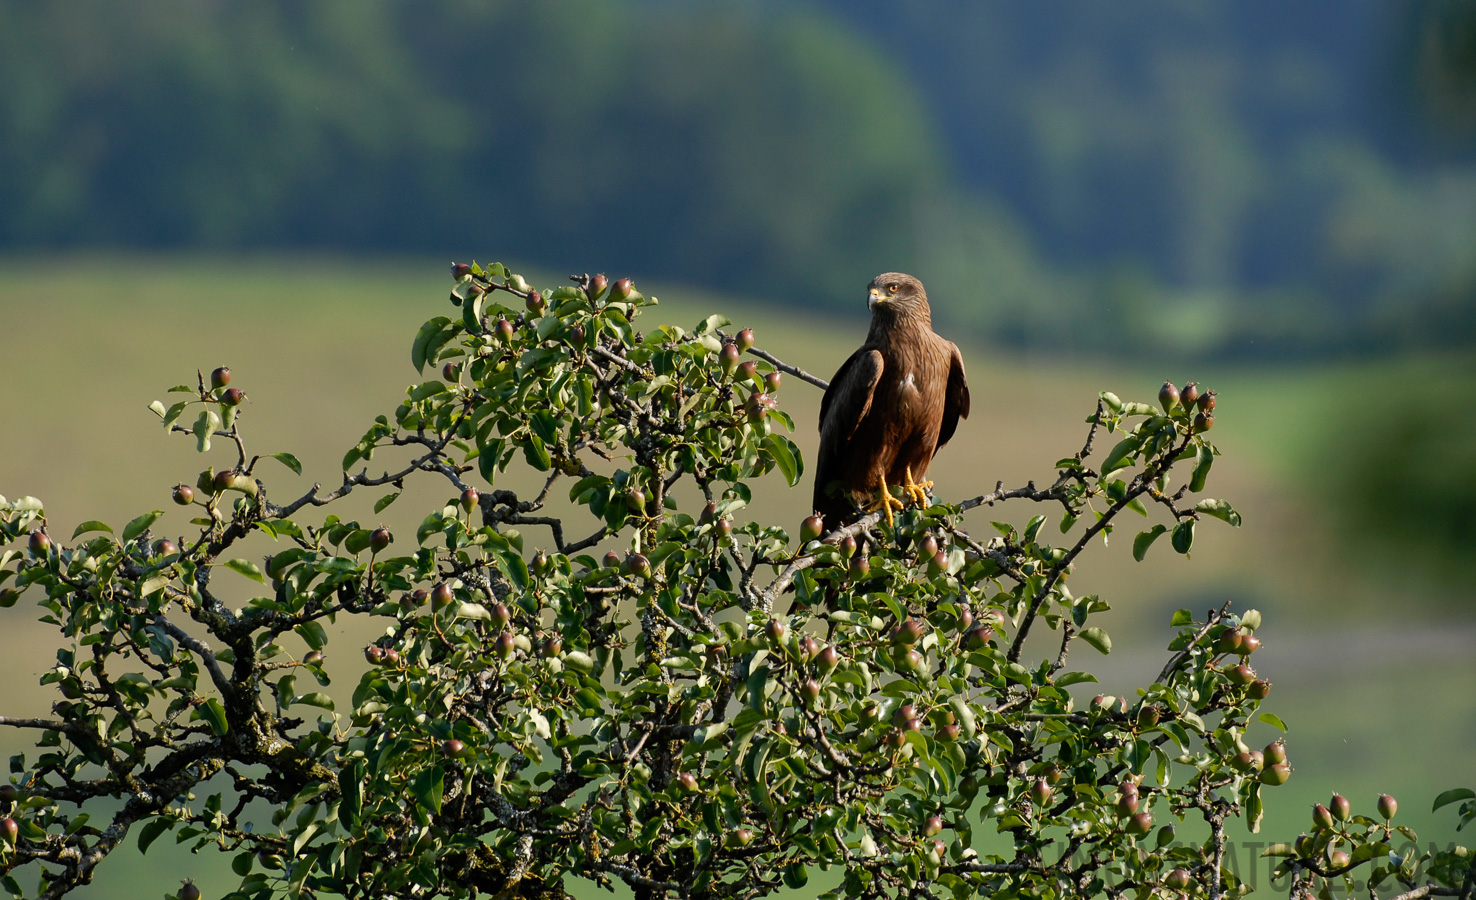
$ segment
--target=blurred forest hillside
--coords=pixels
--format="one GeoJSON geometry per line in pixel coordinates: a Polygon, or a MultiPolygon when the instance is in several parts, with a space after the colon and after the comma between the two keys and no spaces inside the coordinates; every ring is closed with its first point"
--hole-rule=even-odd
{"type": "Polygon", "coordinates": [[[551,5],[492,0],[157,0],[148,4],[0,1],[0,255],[82,250],[481,255],[558,270],[574,261],[788,306],[858,315],[860,286],[880,269],[915,271],[927,282],[941,328],[961,338],[1028,353],[1114,353],[1148,363],[1335,364],[1394,353],[1428,360],[1407,370],[1454,374],[1330,394],[1316,405],[1339,452],[1307,464],[1306,481],[1358,535],[1396,535],[1436,573],[1459,573],[1476,534],[1476,426],[1449,414],[1476,340],[1476,9],[1472,0],[1147,0],[1138,4],[908,3],[862,0],[711,4],[660,0],[573,0],[551,5]]]}
{"type": "Polygon", "coordinates": [[[1056,5],[815,0],[805,3],[692,4],[662,0],[578,0],[557,4],[406,0],[69,2],[0,1],[0,247],[277,248],[412,252],[491,247],[534,264],[601,258],[653,276],[760,293],[778,303],[852,304],[858,285],[882,268],[922,271],[946,321],[995,340],[1030,346],[1105,347],[1126,340],[1154,352],[1262,355],[1470,341],[1476,334],[1476,182],[1470,90],[1435,74],[1448,54],[1433,39],[1472,6],[1467,0],[1218,0],[1056,5]]]}

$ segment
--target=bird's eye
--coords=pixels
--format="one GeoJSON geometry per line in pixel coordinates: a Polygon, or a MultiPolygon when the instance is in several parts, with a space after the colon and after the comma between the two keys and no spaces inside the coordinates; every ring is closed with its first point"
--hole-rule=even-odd
{"type": "Polygon", "coordinates": [[[888,288],[889,293],[896,293],[898,290],[898,285],[894,283],[889,285],[888,288]]]}

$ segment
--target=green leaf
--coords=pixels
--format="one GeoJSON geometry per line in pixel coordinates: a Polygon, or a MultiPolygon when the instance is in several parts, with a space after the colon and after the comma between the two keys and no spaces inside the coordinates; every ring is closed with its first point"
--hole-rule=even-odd
{"type": "Polygon", "coordinates": [[[314,692],[308,694],[296,697],[292,701],[293,705],[308,705],[324,709],[330,712],[334,710],[334,702],[328,695],[320,692],[314,692]]]}
{"type": "Polygon", "coordinates": [[[224,708],[219,699],[212,697],[196,708],[191,718],[201,718],[205,720],[217,736],[225,735],[228,730],[228,722],[224,708]]]}
{"type": "Polygon", "coordinates": [[[140,854],[145,854],[150,845],[161,835],[171,830],[176,823],[175,819],[164,817],[156,817],[148,822],[141,828],[138,840],[138,846],[140,854]]]}
{"type": "Polygon", "coordinates": [[[1148,550],[1158,537],[1165,533],[1168,529],[1163,524],[1157,524],[1152,529],[1140,533],[1133,541],[1133,555],[1135,560],[1139,562],[1143,561],[1148,550]]]}
{"type": "Polygon", "coordinates": [[[296,474],[301,476],[302,468],[300,461],[293,454],[286,452],[280,452],[278,453],[270,454],[270,458],[276,459],[296,474]]]}
{"type": "Polygon", "coordinates": [[[1074,671],[1068,672],[1056,678],[1053,683],[1059,687],[1065,687],[1080,683],[1098,683],[1098,678],[1090,673],[1074,671]]]}
{"type": "Polygon", "coordinates": [[[444,789],[444,769],[438,765],[432,768],[422,771],[414,780],[411,787],[412,793],[421,804],[436,814],[440,813],[444,789]]]}
{"type": "Polygon", "coordinates": [[[374,506],[374,512],[377,514],[381,512],[397,499],[401,492],[394,492],[379,499],[374,506]]]}
{"type": "Polygon", "coordinates": [[[1285,733],[1288,729],[1284,722],[1277,716],[1271,713],[1263,713],[1258,716],[1258,720],[1270,725],[1285,733]]]}
{"type": "Polygon", "coordinates": [[[1239,527],[1242,521],[1239,513],[1225,500],[1205,499],[1196,504],[1195,511],[1222,520],[1235,527],[1239,527]]]}
{"type": "Polygon", "coordinates": [[[1476,793],[1468,788],[1459,788],[1446,791],[1437,796],[1432,807],[1432,812],[1436,811],[1444,806],[1464,800],[1476,799],[1476,793]]]}
{"type": "Polygon", "coordinates": [[[134,539],[146,530],[159,518],[163,515],[163,510],[156,510],[136,517],[125,526],[122,535],[122,539],[125,543],[134,539]]]}
{"type": "Polygon", "coordinates": [[[1173,615],[1171,621],[1171,627],[1183,627],[1181,626],[1192,624],[1194,620],[1194,615],[1192,611],[1188,609],[1179,609],[1173,615]]]}
{"type": "Polygon", "coordinates": [[[310,620],[296,625],[293,630],[314,650],[320,650],[327,644],[327,635],[321,624],[316,620],[310,620]]]}
{"type": "Polygon", "coordinates": [[[446,325],[450,324],[451,320],[443,315],[429,320],[422,325],[414,341],[412,348],[412,363],[418,371],[423,371],[427,357],[427,348],[432,339],[436,337],[446,325]]]}
{"type": "Polygon", "coordinates": [[[253,562],[243,559],[229,559],[223,563],[226,567],[260,583],[265,583],[265,578],[261,569],[253,562]]]}
{"type": "Polygon", "coordinates": [[[1082,630],[1079,636],[1104,655],[1110,653],[1112,645],[1109,635],[1099,627],[1089,627],[1082,630]]]}
{"type": "Polygon", "coordinates": [[[1194,538],[1194,521],[1189,518],[1178,523],[1173,530],[1171,539],[1173,548],[1181,554],[1188,554],[1192,546],[1194,538]]]}
{"type": "Polygon", "coordinates": [[[789,486],[795,486],[803,473],[803,463],[796,446],[788,439],[778,434],[771,434],[763,440],[763,445],[774,459],[778,468],[789,486]]]}
{"type": "Polygon", "coordinates": [[[1213,460],[1213,451],[1207,446],[1202,444],[1197,448],[1195,465],[1192,471],[1189,487],[1191,491],[1198,492],[1204,489],[1213,460]]]}
{"type": "Polygon", "coordinates": [[[536,435],[530,435],[527,442],[523,446],[525,458],[530,465],[540,472],[546,472],[552,467],[552,460],[542,440],[536,435]]]}
{"type": "Polygon", "coordinates": [[[101,521],[89,520],[78,525],[72,536],[74,540],[79,536],[85,533],[97,531],[105,532],[110,534],[114,533],[111,527],[101,521]]]}
{"type": "Polygon", "coordinates": [[[1129,464],[1131,456],[1140,448],[1143,438],[1137,434],[1123,439],[1111,450],[1103,463],[1100,471],[1103,479],[1112,472],[1129,464]]]}
{"type": "Polygon", "coordinates": [[[462,307],[463,315],[463,323],[467,331],[472,334],[481,334],[481,312],[485,294],[477,293],[463,303],[462,307]]]}

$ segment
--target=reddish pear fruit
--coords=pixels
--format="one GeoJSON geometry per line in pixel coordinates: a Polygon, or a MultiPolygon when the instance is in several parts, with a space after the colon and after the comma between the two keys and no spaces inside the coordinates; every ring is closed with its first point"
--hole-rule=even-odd
{"type": "Polygon", "coordinates": [[[504,604],[499,602],[491,608],[490,613],[493,621],[497,627],[501,628],[506,626],[510,621],[511,617],[511,613],[508,607],[504,604]]]}
{"type": "Polygon", "coordinates": [[[869,558],[857,556],[851,559],[850,566],[850,572],[853,577],[860,578],[868,577],[870,570],[869,558]]]}
{"type": "Polygon", "coordinates": [[[770,393],[775,392],[779,389],[782,383],[782,374],[778,371],[770,371],[764,377],[764,386],[770,393]]]}
{"type": "Polygon", "coordinates": [[[751,328],[744,328],[736,335],[736,341],[738,348],[741,352],[746,352],[754,346],[755,340],[754,333],[751,328]]]}
{"type": "Polygon", "coordinates": [[[917,543],[917,558],[922,561],[926,561],[932,558],[939,550],[939,546],[936,538],[931,534],[927,534],[917,543]]]}
{"type": "Polygon", "coordinates": [[[210,377],[211,389],[218,390],[225,387],[231,381],[231,371],[228,367],[222,366],[213,370],[210,377]]]}
{"type": "Polygon", "coordinates": [[[1347,852],[1339,850],[1331,852],[1328,857],[1329,863],[1329,867],[1334,870],[1340,870],[1348,867],[1351,863],[1351,857],[1347,852]]]}
{"type": "Polygon", "coordinates": [[[993,631],[987,626],[980,626],[969,631],[966,635],[966,645],[971,649],[977,650],[988,646],[993,637],[993,631]]]}
{"type": "Polygon", "coordinates": [[[1316,828],[1326,830],[1330,830],[1334,828],[1335,822],[1332,814],[1327,807],[1319,803],[1314,805],[1313,816],[1313,823],[1316,828]]]}
{"type": "Polygon", "coordinates": [[[1241,664],[1230,669],[1226,674],[1230,681],[1237,686],[1247,686],[1256,680],[1256,673],[1251,667],[1241,664]]]}
{"type": "Polygon", "coordinates": [[[303,656],[302,662],[307,665],[321,665],[324,659],[324,655],[321,651],[313,650],[303,656]]]}
{"type": "Polygon", "coordinates": [[[769,639],[775,642],[779,642],[783,641],[788,632],[788,627],[786,623],[781,620],[776,618],[771,618],[765,626],[765,632],[769,639]]]}
{"type": "Polygon", "coordinates": [[[825,673],[831,671],[838,665],[839,659],[839,655],[834,646],[826,646],[817,653],[814,658],[814,665],[818,672],[825,673]]]}
{"type": "Polygon", "coordinates": [[[155,542],[153,548],[155,556],[166,557],[179,553],[179,547],[172,541],[166,538],[155,542]]]}
{"type": "Polygon", "coordinates": [[[1341,795],[1334,793],[1331,798],[1328,807],[1333,816],[1339,821],[1347,821],[1351,814],[1351,804],[1349,800],[1341,795]]]}
{"type": "Polygon", "coordinates": [[[800,533],[801,541],[806,543],[819,538],[823,532],[823,520],[820,516],[812,515],[803,520],[801,524],[800,533]]]}
{"type": "Polygon", "coordinates": [[[1260,781],[1269,786],[1278,786],[1284,784],[1289,779],[1291,772],[1290,767],[1282,763],[1268,766],[1261,772],[1260,781]]]}
{"type": "Polygon", "coordinates": [[[1042,778],[1038,778],[1029,789],[1029,798],[1038,806],[1046,804],[1049,801],[1052,794],[1052,788],[1046,779],[1042,778]]]}
{"type": "Polygon", "coordinates": [[[558,635],[552,635],[546,639],[542,645],[542,655],[546,658],[555,658],[559,656],[562,651],[562,638],[558,635]]]}
{"type": "Polygon", "coordinates": [[[732,839],[734,844],[738,846],[746,846],[751,843],[754,837],[754,833],[749,829],[745,828],[740,828],[732,832],[732,839]]]}
{"type": "Polygon", "coordinates": [[[630,573],[639,577],[645,577],[650,575],[652,570],[648,558],[642,554],[638,553],[632,553],[625,558],[625,564],[627,569],[630,573]]]}
{"type": "Polygon", "coordinates": [[[947,563],[947,557],[944,552],[940,551],[928,559],[927,572],[930,577],[936,577],[946,574],[948,566],[947,563]]]}
{"type": "Polygon", "coordinates": [[[1257,700],[1265,700],[1271,691],[1272,683],[1264,679],[1257,679],[1251,683],[1247,689],[1247,695],[1251,698],[1257,700]]]}
{"type": "Polygon", "coordinates": [[[844,558],[850,558],[854,556],[857,550],[858,545],[855,536],[847,535],[841,539],[838,545],[844,558]]]}
{"type": "Polygon", "coordinates": [[[938,834],[942,831],[944,826],[941,817],[937,815],[933,815],[926,820],[923,825],[922,832],[925,837],[932,837],[938,834]]]}
{"type": "Polygon", "coordinates": [[[1166,381],[1161,388],[1158,397],[1161,405],[1165,412],[1171,411],[1173,407],[1180,402],[1180,394],[1176,386],[1171,381],[1166,381]]]}
{"type": "Polygon", "coordinates": [[[33,556],[40,557],[44,557],[48,555],[52,545],[50,538],[43,530],[39,529],[30,533],[28,540],[28,549],[33,556]]]}
{"type": "Polygon", "coordinates": [[[1269,744],[1264,748],[1263,755],[1265,765],[1274,765],[1286,762],[1286,752],[1284,740],[1278,740],[1269,744]]]}
{"type": "Polygon", "coordinates": [[[190,505],[194,499],[194,489],[188,485],[182,483],[175,486],[173,490],[172,495],[174,502],[179,505],[184,506],[190,505]]]}
{"type": "Polygon", "coordinates": [[[452,262],[450,271],[454,279],[461,280],[472,273],[471,265],[452,262]]]}
{"type": "Polygon", "coordinates": [[[15,847],[18,836],[18,825],[13,818],[7,816],[0,820],[0,839],[9,847],[15,847]]]}
{"type": "Polygon", "coordinates": [[[893,718],[893,723],[900,726],[907,721],[912,719],[917,718],[918,714],[915,705],[908,703],[900,706],[894,711],[893,718]]]}
{"type": "Polygon", "coordinates": [[[634,291],[634,284],[632,280],[628,278],[623,278],[616,281],[611,287],[610,295],[612,300],[623,302],[630,299],[634,291]]]}
{"type": "Polygon", "coordinates": [[[715,501],[708,501],[704,506],[698,518],[699,524],[706,524],[711,523],[716,515],[717,505],[715,501]]]}
{"type": "Polygon", "coordinates": [[[1211,412],[1217,405],[1217,395],[1215,391],[1207,391],[1199,397],[1198,404],[1199,411],[1205,413],[1211,412]]]}
{"type": "Polygon", "coordinates": [[[455,738],[444,741],[441,748],[443,755],[449,758],[454,758],[459,757],[465,752],[465,744],[461,741],[455,738]]]}
{"type": "Polygon", "coordinates": [[[384,650],[376,645],[370,645],[365,648],[364,653],[366,660],[372,665],[380,665],[384,660],[384,650]]]}
{"type": "Polygon", "coordinates": [[[1207,413],[1201,413],[1195,416],[1192,430],[1196,433],[1201,433],[1212,429],[1214,424],[1214,415],[1207,413]]]}
{"type": "Polygon", "coordinates": [[[1381,816],[1386,820],[1391,819],[1396,815],[1398,807],[1397,801],[1392,796],[1385,794],[1380,794],[1377,801],[1377,808],[1381,816]]]}
{"type": "Polygon", "coordinates": [[[191,880],[187,880],[182,883],[182,886],[178,894],[178,900],[200,900],[201,894],[200,890],[196,884],[191,880]]]}
{"type": "Polygon", "coordinates": [[[433,589],[431,595],[432,609],[437,611],[444,608],[454,600],[454,593],[451,587],[448,583],[442,582],[433,589]]]}
{"type": "Polygon", "coordinates": [[[800,690],[800,694],[806,702],[812,704],[819,699],[822,689],[820,683],[815,679],[811,678],[802,683],[800,690]]]}
{"type": "Polygon", "coordinates": [[[937,739],[949,742],[957,741],[961,730],[959,725],[955,723],[951,723],[940,726],[937,730],[936,735],[937,739]]]}
{"type": "Polygon", "coordinates": [[[19,795],[17,787],[12,783],[0,784],[0,802],[7,803],[11,803],[15,802],[19,795]]]}
{"type": "Polygon", "coordinates": [[[1217,641],[1215,648],[1217,652],[1224,654],[1237,653],[1242,645],[1245,636],[1238,630],[1232,628],[1221,633],[1217,641]]]}
{"type": "Polygon", "coordinates": [[[221,404],[225,406],[232,407],[237,406],[246,399],[245,393],[236,388],[229,388],[221,394],[220,399],[221,404]]]}
{"type": "Polygon", "coordinates": [[[546,306],[543,296],[537,290],[530,291],[525,301],[526,309],[536,315],[541,315],[546,306]]]}
{"type": "Polygon", "coordinates": [[[751,360],[747,360],[740,363],[737,368],[737,378],[742,381],[748,381],[758,384],[760,381],[757,374],[757,365],[755,361],[751,360]]]}
{"type": "Polygon", "coordinates": [[[1187,870],[1180,868],[1176,868],[1168,873],[1165,877],[1165,885],[1171,889],[1184,890],[1190,886],[1191,882],[1191,878],[1190,874],[1187,870]]]}
{"type": "Polygon", "coordinates": [[[1135,815],[1130,818],[1125,828],[1126,832],[1131,835],[1137,837],[1142,837],[1147,835],[1152,830],[1153,824],[1153,819],[1151,813],[1143,812],[1135,815]]]}
{"type": "Polygon", "coordinates": [[[914,619],[909,619],[897,626],[893,633],[892,638],[895,643],[910,646],[920,640],[923,634],[922,626],[914,619]]]}
{"type": "Polygon", "coordinates": [[[1116,812],[1121,817],[1133,816],[1138,810],[1140,799],[1136,791],[1120,793],[1115,805],[1116,812]]]}
{"type": "Polygon", "coordinates": [[[1261,645],[1261,640],[1252,634],[1246,634],[1242,639],[1238,652],[1242,657],[1247,656],[1255,652],[1261,645]]]}
{"type": "Polygon", "coordinates": [[[604,568],[620,569],[622,560],[619,554],[612,550],[606,553],[602,559],[602,564],[604,568]]]}
{"type": "Polygon", "coordinates": [[[682,791],[686,793],[695,793],[698,789],[698,784],[695,776],[691,772],[683,771],[676,776],[676,780],[677,784],[682,791]]]}
{"type": "Polygon", "coordinates": [[[499,318],[493,329],[496,337],[499,341],[505,344],[510,342],[514,336],[515,330],[511,322],[505,318],[499,318]]]}
{"type": "Polygon", "coordinates": [[[515,640],[513,636],[510,632],[504,631],[498,637],[495,642],[494,649],[497,656],[505,660],[510,658],[513,654],[515,650],[515,640]]]}
{"type": "Polygon", "coordinates": [[[1197,382],[1192,382],[1185,385],[1179,392],[1181,402],[1186,410],[1195,405],[1200,394],[1199,387],[1197,382]]]}
{"type": "Polygon", "coordinates": [[[741,354],[736,345],[730,342],[724,344],[720,352],[719,357],[720,366],[723,372],[727,375],[731,375],[737,367],[741,354]]]}
{"type": "Polygon", "coordinates": [[[371,532],[370,538],[370,546],[373,551],[377,553],[383,551],[389,547],[393,540],[392,533],[386,528],[380,527],[371,532]]]}
{"type": "Polygon", "coordinates": [[[455,362],[447,362],[442,369],[443,380],[447,382],[455,382],[459,381],[461,370],[461,366],[455,362]]]}
{"type": "Polygon", "coordinates": [[[383,659],[386,664],[396,666],[401,662],[401,657],[396,648],[388,648],[384,650],[383,659]]]}
{"type": "Polygon", "coordinates": [[[594,276],[590,279],[586,289],[586,294],[589,300],[594,301],[604,294],[609,285],[608,278],[603,272],[594,276]]]}
{"type": "Polygon", "coordinates": [[[716,523],[716,529],[720,537],[725,537],[730,534],[732,527],[732,520],[727,517],[720,517],[716,523]]]}
{"type": "Polygon", "coordinates": [[[974,620],[974,616],[970,607],[965,606],[960,609],[957,618],[957,627],[960,632],[967,632],[970,628],[974,620]]]}
{"type": "Polygon", "coordinates": [[[627,507],[632,513],[639,513],[643,512],[646,505],[646,496],[644,492],[638,488],[631,488],[625,492],[625,499],[627,507]]]}

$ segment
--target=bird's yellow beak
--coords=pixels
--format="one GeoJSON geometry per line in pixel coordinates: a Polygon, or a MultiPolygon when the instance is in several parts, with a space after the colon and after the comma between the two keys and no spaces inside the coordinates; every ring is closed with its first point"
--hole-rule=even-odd
{"type": "Polygon", "coordinates": [[[875,306],[879,303],[887,302],[888,298],[879,288],[870,288],[867,302],[868,310],[874,310],[875,306]]]}

